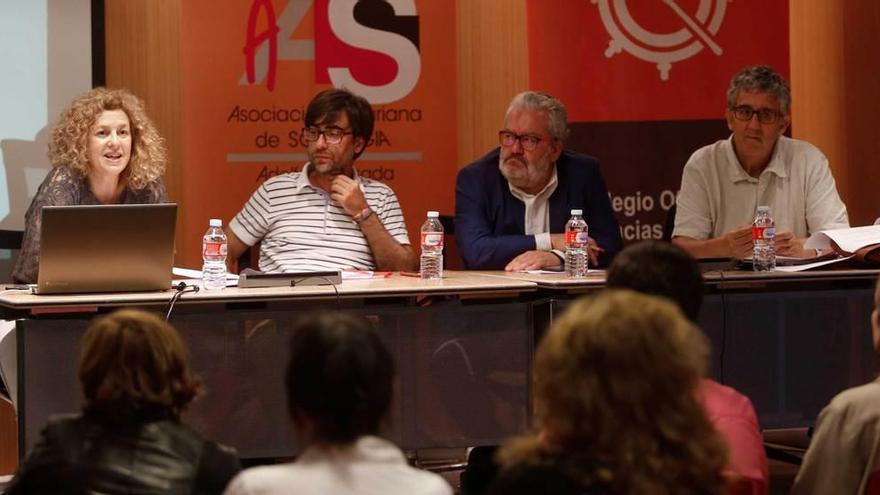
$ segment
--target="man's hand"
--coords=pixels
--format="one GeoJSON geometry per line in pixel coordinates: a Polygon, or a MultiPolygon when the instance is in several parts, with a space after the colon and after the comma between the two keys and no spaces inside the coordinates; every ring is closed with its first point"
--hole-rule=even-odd
{"type": "Polygon", "coordinates": [[[561,262],[559,258],[551,252],[545,251],[527,251],[514,258],[505,268],[506,271],[514,271],[535,270],[547,268],[557,268],[561,266],[561,262]]]}
{"type": "MultiPolygon", "coordinates": [[[[606,250],[600,247],[592,237],[588,237],[588,253],[590,266],[594,267],[598,266],[598,255],[606,250]]],[[[551,234],[551,242],[552,248],[564,252],[566,250],[564,238],[564,234],[551,234]]]]}
{"type": "Polygon", "coordinates": [[[332,181],[330,190],[331,198],[339,203],[349,215],[355,216],[368,206],[363,192],[356,181],[344,175],[337,175],[332,181]]]}
{"type": "Polygon", "coordinates": [[[812,249],[804,249],[805,238],[796,238],[792,232],[783,232],[777,233],[774,240],[774,244],[777,255],[783,256],[805,258],[810,258],[817,255],[816,251],[812,249]]]}
{"type": "Polygon", "coordinates": [[[727,233],[722,237],[725,241],[729,256],[733,258],[742,259],[751,256],[753,251],[752,230],[752,226],[743,226],[735,229],[727,233]]]}
{"type": "Polygon", "coordinates": [[[593,238],[589,237],[588,240],[588,253],[590,264],[593,268],[598,266],[598,255],[606,250],[600,247],[597,243],[593,238]]]}

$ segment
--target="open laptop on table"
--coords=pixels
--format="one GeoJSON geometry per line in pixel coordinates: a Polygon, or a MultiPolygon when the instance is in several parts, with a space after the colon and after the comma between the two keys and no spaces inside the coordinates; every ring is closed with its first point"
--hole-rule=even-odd
{"type": "Polygon", "coordinates": [[[162,290],[170,289],[173,261],[177,205],[173,203],[155,204],[48,206],[42,209],[41,246],[37,294],[57,294],[162,290]]]}

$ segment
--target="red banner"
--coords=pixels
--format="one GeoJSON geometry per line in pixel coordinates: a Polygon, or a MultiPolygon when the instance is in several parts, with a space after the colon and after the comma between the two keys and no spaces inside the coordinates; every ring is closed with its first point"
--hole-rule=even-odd
{"type": "Polygon", "coordinates": [[[571,121],[636,121],[722,118],[725,107],[725,92],[731,76],[747,65],[769,64],[787,77],[789,69],[788,1],[778,0],[763,1],[755,0],[555,0],[549,9],[546,1],[531,0],[528,4],[529,26],[530,84],[533,89],[546,91],[558,97],[568,106],[571,121]]]}
{"type": "Polygon", "coordinates": [[[418,242],[418,230],[427,210],[453,211],[454,179],[457,168],[456,111],[455,57],[449,57],[449,39],[455,39],[455,3],[424,0],[397,0],[370,2],[331,0],[253,0],[245,1],[189,0],[182,3],[183,113],[184,137],[183,192],[187,198],[186,208],[180,212],[184,238],[178,240],[178,260],[190,266],[199,266],[201,236],[211,216],[231,220],[262,181],[276,175],[300,169],[307,159],[305,141],[300,137],[306,105],[316,93],[331,86],[347,88],[369,99],[376,113],[376,127],[371,144],[356,164],[359,174],[385,182],[398,193],[413,243],[418,242]]]}
{"type": "Polygon", "coordinates": [[[530,87],[559,97],[568,109],[572,134],[566,146],[599,158],[625,242],[661,237],[668,210],[673,206],[680,183],[681,171],[692,151],[729,135],[724,120],[726,93],[731,77],[745,66],[767,63],[787,77],[789,70],[788,1],[726,0],[554,0],[550,9],[547,1],[528,0],[530,87]]]}

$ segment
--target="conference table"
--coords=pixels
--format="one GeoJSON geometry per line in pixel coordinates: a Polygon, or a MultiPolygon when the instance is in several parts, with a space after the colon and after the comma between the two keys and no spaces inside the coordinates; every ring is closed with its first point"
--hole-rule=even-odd
{"type": "MultiPolygon", "coordinates": [[[[839,392],[846,388],[862,384],[875,378],[879,362],[873,348],[870,320],[875,286],[880,270],[851,268],[794,272],[754,272],[733,269],[733,264],[704,270],[704,298],[698,324],[710,341],[711,351],[708,374],[715,379],[740,391],[753,401],[762,429],[804,428],[812,426],[820,410],[839,392]]],[[[535,282],[538,286],[534,311],[536,316],[534,341],[539,341],[542,330],[577,297],[605,287],[604,272],[594,271],[584,280],[571,279],[562,274],[490,273],[494,275],[535,282]]]]}
{"type": "MultiPolygon", "coordinates": [[[[170,317],[189,347],[193,366],[207,389],[187,410],[183,419],[207,436],[236,447],[243,458],[278,458],[296,454],[296,440],[287,415],[283,381],[288,343],[298,317],[319,308],[364,316],[374,323],[397,361],[396,397],[388,427],[389,435],[405,449],[493,444],[527,431],[530,419],[529,370],[535,344],[551,322],[576,298],[601,290],[605,284],[604,271],[591,272],[586,279],[570,279],[561,274],[449,271],[437,282],[394,274],[389,277],[344,281],[339,285],[230,289],[182,294],[170,317]]],[[[709,373],[751,397],[763,428],[801,427],[811,425],[822,406],[839,390],[871,380],[875,366],[869,320],[878,270],[832,270],[795,273],[759,273],[711,269],[705,272],[705,299],[699,323],[713,345],[709,373]]],[[[15,320],[16,363],[3,362],[4,369],[14,368],[20,456],[31,448],[50,414],[77,411],[81,401],[76,374],[79,339],[93,316],[121,307],[135,307],[165,313],[173,292],[39,296],[21,291],[0,291],[0,308],[6,320],[15,320]]]]}

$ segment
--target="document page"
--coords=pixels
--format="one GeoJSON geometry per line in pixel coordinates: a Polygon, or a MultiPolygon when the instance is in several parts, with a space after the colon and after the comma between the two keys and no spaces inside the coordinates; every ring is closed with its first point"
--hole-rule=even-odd
{"type": "Polygon", "coordinates": [[[848,253],[852,253],[868,245],[880,243],[880,225],[857,227],[846,229],[836,229],[820,231],[812,235],[803,246],[808,249],[824,249],[831,248],[831,241],[834,241],[840,249],[848,253]]]}

